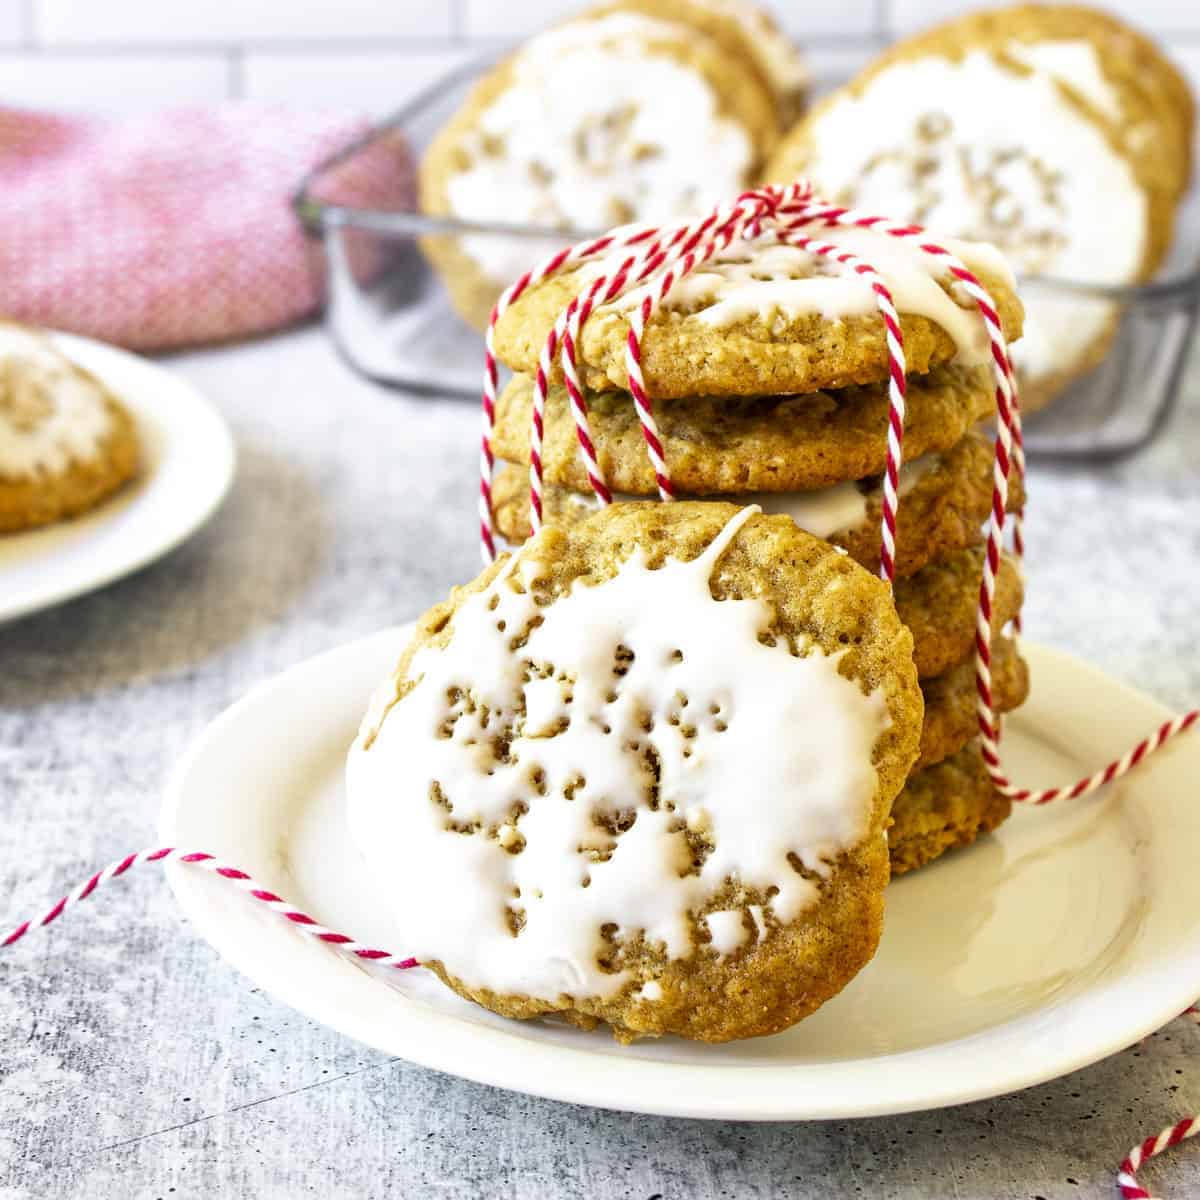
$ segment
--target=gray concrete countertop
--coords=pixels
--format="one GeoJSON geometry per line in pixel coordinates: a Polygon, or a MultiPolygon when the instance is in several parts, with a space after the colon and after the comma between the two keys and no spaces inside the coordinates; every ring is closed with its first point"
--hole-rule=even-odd
{"type": "MultiPolygon", "coordinates": [[[[0,1200],[51,1198],[475,1196],[680,1198],[806,1196],[1069,1198],[1115,1197],[1112,1169],[1138,1137],[1200,1107],[1200,1029],[1180,1022],[1110,1061],[1021,1094],[946,1111],[845,1123],[760,1125],[673,1120],[589,1110],[489,1089],[392,1060],[315,1025],[255,990],[191,932],[160,877],[152,871],[112,888],[81,912],[0,960],[0,1200]]],[[[92,868],[153,840],[161,785],[176,757],[206,723],[257,681],[312,654],[413,615],[477,569],[474,515],[477,408],[387,393],[351,376],[316,329],[253,344],[178,356],[169,362],[211,396],[232,421],[242,458],[231,498],[206,530],[161,562],[112,588],[0,629],[0,923],[39,911],[92,868]]],[[[1032,472],[1027,630],[1180,707],[1200,699],[1196,581],[1200,534],[1200,359],[1195,360],[1182,410],[1154,448],[1120,465],[1032,472]]],[[[1200,1149],[1179,1149],[1144,1172],[1168,1196],[1200,1195],[1200,1149]]]]}

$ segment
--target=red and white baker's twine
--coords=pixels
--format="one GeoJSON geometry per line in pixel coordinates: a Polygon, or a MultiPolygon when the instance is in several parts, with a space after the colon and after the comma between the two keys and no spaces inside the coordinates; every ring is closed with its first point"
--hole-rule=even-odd
{"type": "MultiPolygon", "coordinates": [[[[641,367],[643,334],[647,320],[680,280],[738,238],[751,240],[765,233],[826,259],[869,283],[884,326],[889,362],[889,421],[882,503],[880,574],[890,582],[894,579],[899,470],[902,465],[906,367],[900,321],[886,283],[870,264],[837,244],[812,236],[820,228],[853,226],[912,241],[941,268],[976,306],[989,338],[999,420],[993,467],[993,493],[977,614],[976,643],[977,713],[982,752],[995,788],[1012,800],[1036,804],[1085,795],[1126,773],[1165,742],[1200,720],[1200,709],[1175,717],[1107,767],[1070,786],[1039,790],[1019,788],[1004,775],[999,752],[1000,731],[992,701],[991,652],[994,595],[1003,544],[1010,473],[1025,476],[1017,386],[996,306],[976,276],[951,252],[929,238],[924,229],[828,204],[815,197],[810,184],[802,182],[751,191],[700,221],[656,229],[643,228],[579,244],[553,255],[504,292],[493,311],[486,338],[481,528],[485,560],[495,554],[490,496],[493,465],[491,438],[496,382],[493,327],[509,306],[534,283],[605,254],[603,267],[559,316],[542,347],[535,376],[530,459],[531,529],[536,532],[542,521],[544,412],[553,360],[559,356],[586,472],[601,505],[612,502],[591,435],[576,353],[581,327],[597,306],[610,303],[649,279],[638,302],[630,310],[625,360],[629,384],[661,498],[673,499],[674,493],[641,367]]],[[[1015,557],[1024,555],[1020,518],[1013,521],[1015,557]]]]}
{"type": "Polygon", "coordinates": [[[247,873],[204,852],[190,852],[171,847],[147,849],[128,855],[91,876],[39,917],[22,922],[0,940],[0,948],[12,946],[32,931],[50,925],[68,910],[89,897],[102,885],[122,876],[135,867],[150,863],[163,864],[178,862],[203,869],[229,882],[315,940],[337,947],[342,952],[377,965],[402,970],[419,966],[415,958],[398,956],[387,951],[367,946],[345,935],[327,928],[254,880],[247,873]]]}
{"type": "MultiPolygon", "coordinates": [[[[1125,774],[1170,739],[1200,721],[1200,709],[1175,717],[1100,771],[1069,786],[1039,790],[1018,788],[1004,774],[999,755],[1000,729],[992,703],[991,646],[994,595],[1005,530],[1010,472],[1023,479],[1025,470],[1018,391],[998,312],[976,275],[921,228],[827,204],[804,181],[750,191],[700,219],[674,226],[628,228],[580,243],[553,254],[506,289],[492,311],[485,340],[480,467],[479,529],[485,563],[496,556],[492,500],[493,436],[498,379],[493,333],[498,319],[531,285],[604,256],[599,268],[556,319],[539,353],[534,380],[530,438],[530,508],[532,532],[538,532],[543,520],[543,444],[546,400],[556,355],[564,378],[584,469],[601,506],[612,499],[594,443],[577,359],[582,328],[593,311],[644,284],[642,295],[629,310],[624,364],[661,500],[676,497],[642,370],[642,342],[647,322],[679,281],[737,240],[753,240],[765,234],[827,260],[868,282],[884,326],[889,362],[889,419],[882,503],[880,575],[890,583],[895,576],[895,536],[906,399],[906,367],[900,319],[886,283],[869,262],[814,234],[825,227],[852,226],[915,242],[976,306],[989,338],[998,415],[993,467],[993,490],[976,621],[976,705],[982,753],[995,788],[1011,800],[1039,805],[1085,795],[1125,774]]],[[[367,946],[322,926],[238,869],[208,854],[160,847],[129,855],[88,879],[39,918],[20,924],[0,942],[0,948],[15,944],[35,928],[46,926],[102,885],[143,863],[179,862],[205,869],[232,883],[306,934],[361,960],[402,970],[419,965],[414,959],[367,946]]],[[[1117,1181],[1126,1200],[1148,1200],[1150,1194],[1137,1183],[1136,1172],[1145,1160],[1200,1132],[1199,1116],[1189,1117],[1134,1148],[1123,1163],[1117,1181]]],[[[1023,557],[1021,517],[1013,519],[1013,555],[1023,557]]]]}

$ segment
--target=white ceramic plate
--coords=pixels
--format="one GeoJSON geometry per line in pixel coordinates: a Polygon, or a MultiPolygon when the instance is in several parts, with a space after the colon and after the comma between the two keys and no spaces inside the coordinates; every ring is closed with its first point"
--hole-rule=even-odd
{"type": "MultiPolygon", "coordinates": [[[[1119,784],[1090,799],[1016,814],[996,835],[892,884],[883,942],[875,959],[845,991],[808,1020],[778,1036],[713,1047],[669,1039],[620,1047],[601,1031],[590,1034],[549,1023],[511,1023],[461,1001],[422,971],[383,974],[316,944],[210,875],[173,866],[173,890],[205,938],[252,980],[310,1017],[385,1052],[482,1082],[587,1105],[690,1117],[769,1120],[864,1116],[931,1108],[1001,1094],[1065,1074],[1130,1045],[1181,1012],[1200,992],[1200,808],[1195,802],[1200,740],[1186,737],[1119,784]]],[[[165,843],[210,852],[234,862],[326,924],[396,953],[405,950],[402,924],[381,909],[348,836],[344,814],[342,762],[370,693],[388,673],[408,633],[403,629],[383,633],[310,660],[258,688],[214,723],[185,758],[169,787],[160,829],[165,843]]],[[[1006,758],[1016,779],[1040,786],[1071,781],[1162,721],[1161,706],[1062,653],[1026,644],[1034,685],[1030,701],[1007,723],[1006,758]]]]}
{"type": "Polygon", "coordinates": [[[140,478],[103,504],[76,519],[27,532],[0,536],[0,621],[11,619],[78,596],[129,574],[173,549],[208,519],[226,494],[233,475],[235,452],[229,429],[212,405],[180,377],[136,355],[87,339],[58,333],[54,339],[65,354],[103,380],[134,415],[144,454],[140,478]]]}

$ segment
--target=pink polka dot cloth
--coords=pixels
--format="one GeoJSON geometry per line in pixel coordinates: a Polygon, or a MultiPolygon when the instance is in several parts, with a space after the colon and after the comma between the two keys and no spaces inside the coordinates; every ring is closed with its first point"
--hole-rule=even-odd
{"type": "MultiPolygon", "coordinates": [[[[126,118],[72,117],[0,108],[0,314],[89,336],[135,349],[156,350],[256,335],[295,322],[318,309],[322,288],[316,249],[291,209],[291,194],[308,171],[367,128],[361,120],[242,103],[204,110],[187,109],[126,118]]],[[[338,201],[361,206],[395,208],[411,201],[413,175],[409,154],[394,137],[355,157],[335,175],[338,201]]]]}

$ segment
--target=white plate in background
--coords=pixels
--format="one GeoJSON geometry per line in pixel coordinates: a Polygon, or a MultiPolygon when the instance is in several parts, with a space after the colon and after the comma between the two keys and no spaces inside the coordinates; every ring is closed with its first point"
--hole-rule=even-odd
{"type": "MultiPolygon", "coordinates": [[[[477,1081],[575,1103],[665,1115],[750,1120],[845,1118],[926,1109],[998,1095],[1060,1076],[1128,1046],[1177,1015],[1200,993],[1200,805],[1196,804],[1200,738],[1182,738],[1113,787],[1085,800],[1019,811],[996,834],[892,884],[884,937],[875,959],[842,993],[805,1021],[780,1035],[713,1047],[670,1038],[619,1047],[604,1030],[588,1033],[549,1022],[509,1022],[461,1000],[421,969],[384,974],[316,943],[219,880],[186,866],[170,867],[171,886],[201,933],[237,968],[284,1003],[379,1050],[477,1081]]],[[[404,952],[403,923],[381,906],[346,828],[342,774],[345,755],[373,689],[389,674],[411,628],[388,631],[310,660],[257,688],[210,726],[181,763],[168,790],[161,822],[163,843],[209,852],[238,865],[326,925],[393,952],[404,952]]],[[[1166,715],[1160,705],[1063,653],[1024,643],[1034,688],[1028,703],[1006,720],[1005,761],[1017,782],[1046,786],[1071,781],[1157,726],[1166,715]]]]}
{"type": "Polygon", "coordinates": [[[53,338],[64,354],[101,379],[133,415],[143,453],[139,477],[102,504],[74,519],[19,533],[0,534],[0,621],[22,616],[108,584],[161,557],[191,535],[210,517],[226,494],[233,477],[235,454],[231,433],[217,410],[184,379],[164,368],[128,352],[92,340],[56,333],[53,338]]]}

